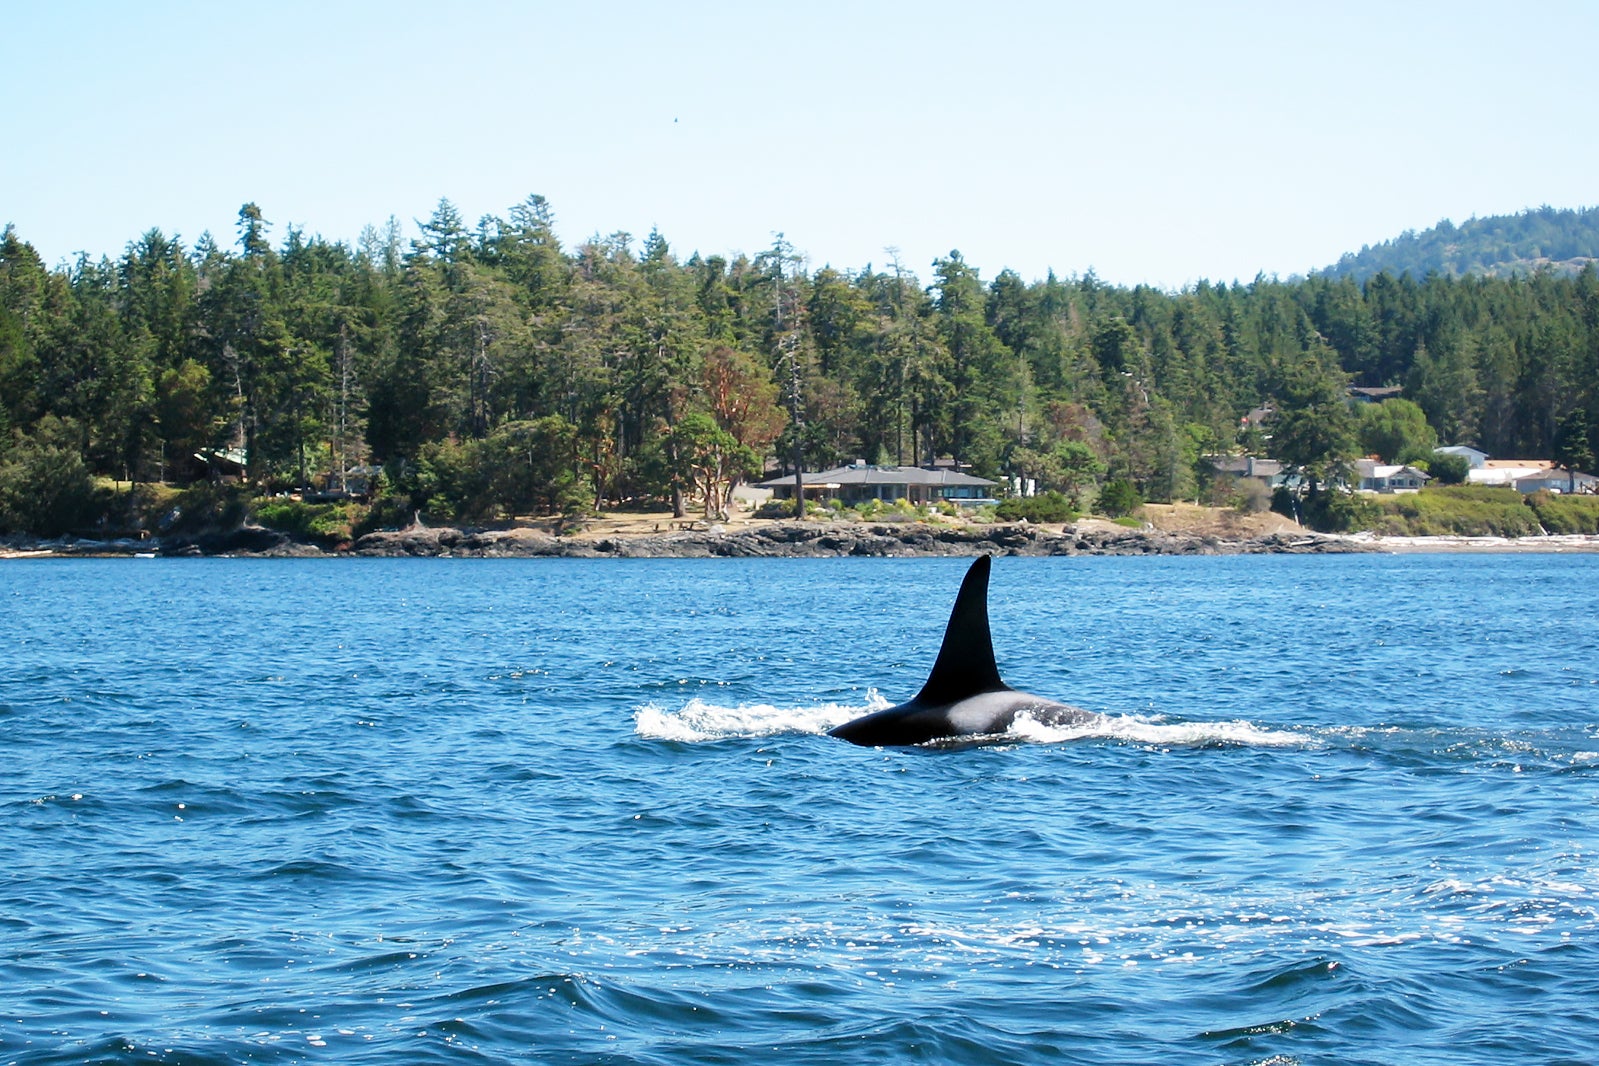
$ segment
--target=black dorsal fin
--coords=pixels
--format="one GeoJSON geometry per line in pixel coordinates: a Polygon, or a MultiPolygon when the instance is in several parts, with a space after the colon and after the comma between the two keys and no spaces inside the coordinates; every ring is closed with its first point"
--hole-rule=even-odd
{"type": "Polygon", "coordinates": [[[945,705],[988,691],[1002,690],[1006,688],[999,676],[993,650],[987,611],[987,592],[992,558],[984,554],[974,562],[965,576],[953,607],[935,665],[915,702],[930,705],[945,705]]]}

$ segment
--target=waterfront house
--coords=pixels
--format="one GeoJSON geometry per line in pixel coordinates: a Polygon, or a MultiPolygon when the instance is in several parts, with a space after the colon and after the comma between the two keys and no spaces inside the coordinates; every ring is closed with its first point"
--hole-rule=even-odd
{"type": "Polygon", "coordinates": [[[1542,476],[1555,467],[1553,460],[1529,460],[1517,459],[1499,460],[1487,459],[1479,466],[1475,466],[1468,470],[1467,480],[1469,484],[1514,488],[1517,482],[1542,476]]]}
{"type": "Polygon", "coordinates": [[[1551,465],[1548,469],[1517,478],[1511,484],[1518,493],[1527,494],[1543,491],[1565,494],[1592,494],[1599,491],[1599,477],[1557,466],[1551,465]]]}
{"type": "Polygon", "coordinates": [[[1488,454],[1477,449],[1462,445],[1441,446],[1434,449],[1435,454],[1451,455],[1460,456],[1466,458],[1470,469],[1477,469],[1482,468],[1489,458],[1488,454]]]}
{"type": "MultiPolygon", "coordinates": [[[[835,499],[847,505],[873,500],[892,501],[903,499],[915,505],[945,501],[966,507],[996,502],[992,492],[997,482],[952,469],[873,465],[857,463],[816,472],[806,472],[801,475],[806,498],[820,500],[835,499]]],[[[794,479],[791,474],[758,482],[755,488],[768,489],[779,499],[793,499],[794,479]]]]}
{"type": "Polygon", "coordinates": [[[186,481],[207,478],[214,482],[226,482],[231,483],[241,481],[247,476],[247,453],[241,448],[207,450],[193,453],[192,458],[173,463],[175,480],[186,481]]]}
{"type": "Polygon", "coordinates": [[[1418,492],[1431,477],[1415,467],[1403,464],[1384,464],[1374,459],[1359,459],[1354,464],[1357,492],[1385,494],[1418,492]]]}
{"type": "Polygon", "coordinates": [[[1203,457],[1203,461],[1218,475],[1237,479],[1256,478],[1266,483],[1268,487],[1275,487],[1282,483],[1284,471],[1282,462],[1274,459],[1251,456],[1236,456],[1213,455],[1203,457]]]}

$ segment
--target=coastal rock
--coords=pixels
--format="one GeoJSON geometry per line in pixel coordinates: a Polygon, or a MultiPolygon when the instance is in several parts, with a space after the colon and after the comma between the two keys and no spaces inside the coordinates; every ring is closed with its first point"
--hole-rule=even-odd
{"type": "Polygon", "coordinates": [[[598,558],[928,557],[997,554],[1028,556],[1281,554],[1338,553],[1383,550],[1373,540],[1298,532],[1239,539],[1113,526],[1099,522],[1055,529],[1022,523],[956,527],[919,523],[844,523],[788,521],[731,531],[719,529],[681,529],[638,536],[613,536],[592,540],[526,528],[488,529],[420,526],[369,533],[335,550],[257,526],[193,536],[121,541],[64,540],[12,544],[12,553],[33,552],[66,555],[240,555],[266,557],[363,556],[367,557],[598,558]]]}
{"type": "Polygon", "coordinates": [[[781,523],[734,532],[683,532],[634,538],[608,538],[587,546],[579,542],[556,542],[548,547],[559,554],[642,558],[665,557],[819,557],[970,556],[987,553],[1036,556],[1071,555],[1202,555],[1277,552],[1342,552],[1364,550],[1346,539],[1309,534],[1283,535],[1232,541],[1215,537],[1130,529],[1078,531],[1071,526],[1059,533],[1026,525],[996,525],[976,527],[936,527],[919,523],[889,524],[781,523]]]}

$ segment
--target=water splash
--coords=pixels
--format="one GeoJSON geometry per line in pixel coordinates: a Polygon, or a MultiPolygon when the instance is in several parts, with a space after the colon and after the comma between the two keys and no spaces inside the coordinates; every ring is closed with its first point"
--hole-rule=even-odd
{"type": "Polygon", "coordinates": [[[1162,715],[1100,715],[1083,722],[1058,725],[1045,724],[1024,713],[1016,719],[1006,736],[1031,743],[1050,744],[1096,739],[1165,748],[1254,747],[1298,748],[1316,746],[1315,737],[1295,731],[1268,728],[1245,720],[1221,721],[1169,721],[1162,715]]]}
{"type": "MultiPolygon", "coordinates": [[[[694,743],[732,739],[759,739],[782,735],[821,734],[858,716],[890,707],[889,702],[872,689],[865,707],[831,703],[787,709],[769,704],[741,704],[730,708],[694,698],[676,713],[652,703],[636,709],[635,732],[644,739],[694,743]]],[[[1096,739],[1166,748],[1188,748],[1222,746],[1259,747],[1304,747],[1317,745],[1315,738],[1303,733],[1263,727],[1244,720],[1221,722],[1169,722],[1161,716],[1096,715],[1084,722],[1050,726],[1022,713],[1006,733],[983,739],[999,743],[1057,744],[1096,739]]]]}
{"type": "Polygon", "coordinates": [[[635,733],[646,739],[693,743],[741,738],[752,739],[781,735],[821,734],[862,714],[892,706],[875,690],[870,690],[866,707],[828,703],[810,707],[782,708],[767,704],[742,704],[732,707],[720,706],[694,697],[679,711],[673,713],[653,702],[635,710],[635,733]]]}

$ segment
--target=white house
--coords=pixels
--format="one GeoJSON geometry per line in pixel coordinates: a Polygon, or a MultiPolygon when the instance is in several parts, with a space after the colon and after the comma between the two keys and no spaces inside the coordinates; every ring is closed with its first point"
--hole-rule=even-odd
{"type": "Polygon", "coordinates": [[[1354,465],[1358,480],[1356,491],[1385,494],[1418,492],[1431,476],[1409,465],[1395,464],[1384,464],[1372,459],[1360,459],[1354,465]]]}
{"type": "Polygon", "coordinates": [[[1599,478],[1583,472],[1569,470],[1550,460],[1486,460],[1468,470],[1467,483],[1472,484],[1508,488],[1524,494],[1544,490],[1560,493],[1599,493],[1599,478]]]}
{"type": "Polygon", "coordinates": [[[1512,488],[1518,480],[1540,477],[1556,466],[1551,460],[1495,460],[1487,459],[1479,466],[1475,466],[1468,470],[1467,483],[1512,488]]]}
{"type": "Polygon", "coordinates": [[[1435,454],[1456,455],[1466,458],[1470,469],[1477,469],[1482,468],[1489,458],[1488,454],[1474,448],[1461,445],[1439,447],[1434,449],[1435,454]]]}

